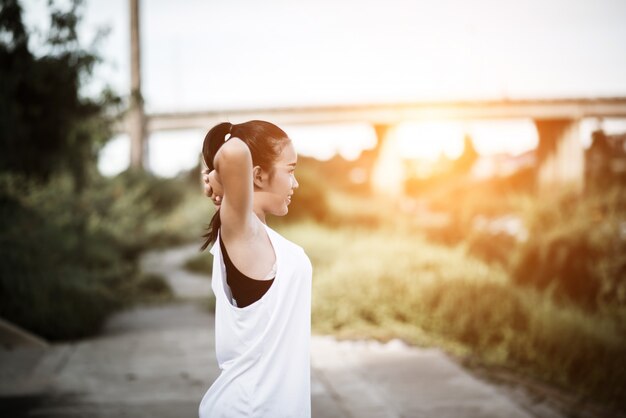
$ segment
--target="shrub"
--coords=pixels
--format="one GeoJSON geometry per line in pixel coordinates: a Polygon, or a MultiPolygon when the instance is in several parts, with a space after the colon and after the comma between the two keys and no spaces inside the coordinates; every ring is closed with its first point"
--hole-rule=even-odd
{"type": "Polygon", "coordinates": [[[206,275],[211,275],[213,263],[213,259],[212,255],[205,253],[201,253],[189,259],[185,263],[185,268],[190,271],[195,272],[206,275]]]}
{"type": "Polygon", "coordinates": [[[285,220],[291,221],[308,218],[318,221],[322,221],[327,218],[329,210],[327,200],[327,191],[322,180],[314,172],[303,167],[299,167],[296,171],[296,177],[299,184],[299,188],[295,190],[289,209],[289,213],[285,220]]]}
{"type": "Polygon", "coordinates": [[[51,339],[71,339],[93,334],[111,312],[145,295],[154,294],[157,278],[142,280],[137,268],[137,255],[150,241],[150,235],[141,226],[151,218],[145,196],[135,188],[119,194],[110,193],[117,188],[103,186],[78,196],[74,194],[71,178],[59,175],[45,185],[10,175],[1,175],[0,180],[0,227],[3,232],[0,239],[0,316],[44,337],[51,339]]]}
{"type": "Polygon", "coordinates": [[[557,298],[568,299],[590,308],[597,308],[604,303],[626,306],[626,240],[619,235],[626,218],[626,206],[621,199],[620,189],[616,188],[607,192],[594,194],[581,198],[573,196],[558,196],[540,201],[534,200],[526,200],[522,202],[523,213],[529,233],[529,239],[518,247],[512,267],[512,277],[516,283],[532,286],[552,292],[557,298]]]}
{"type": "Polygon", "coordinates": [[[467,235],[466,243],[469,253],[489,263],[497,263],[503,266],[508,267],[515,252],[518,240],[514,236],[502,232],[493,234],[485,231],[473,231],[467,235]]]}

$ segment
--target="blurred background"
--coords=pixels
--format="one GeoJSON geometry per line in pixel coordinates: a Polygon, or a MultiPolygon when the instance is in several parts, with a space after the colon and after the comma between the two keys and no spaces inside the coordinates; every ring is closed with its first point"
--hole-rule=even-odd
{"type": "MultiPolygon", "coordinates": [[[[147,252],[197,242],[214,210],[200,183],[199,153],[205,132],[217,122],[267,119],[287,131],[299,154],[296,176],[300,184],[286,217],[268,221],[280,233],[305,248],[314,265],[312,321],[314,332],[345,338],[401,339],[415,346],[438,347],[473,364],[502,368],[554,385],[583,398],[623,408],[626,397],[626,57],[626,3],[619,1],[409,1],[397,0],[180,2],[116,0],[84,1],[2,0],[0,14],[0,318],[21,330],[49,341],[66,341],[96,336],[111,313],[139,304],[169,302],[174,297],[165,277],[140,269],[140,258],[147,252]]],[[[211,255],[189,256],[188,269],[209,274],[211,255]]]]}

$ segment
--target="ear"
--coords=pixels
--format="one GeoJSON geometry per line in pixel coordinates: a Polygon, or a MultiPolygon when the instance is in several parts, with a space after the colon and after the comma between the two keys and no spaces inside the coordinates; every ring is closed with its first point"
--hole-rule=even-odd
{"type": "Polygon", "coordinates": [[[268,178],[267,173],[264,172],[260,166],[257,166],[253,167],[253,182],[254,186],[262,189],[266,186],[266,182],[267,178],[268,178]]]}

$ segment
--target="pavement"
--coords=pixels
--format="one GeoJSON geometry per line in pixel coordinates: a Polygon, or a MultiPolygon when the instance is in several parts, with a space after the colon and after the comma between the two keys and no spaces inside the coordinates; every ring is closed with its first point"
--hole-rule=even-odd
{"type": "MultiPolygon", "coordinates": [[[[168,275],[169,281],[179,298],[175,302],[159,306],[143,306],[113,315],[98,338],[43,347],[27,347],[0,351],[0,416],[8,418],[35,417],[65,418],[74,417],[110,418],[114,417],[163,418],[197,417],[199,400],[219,373],[214,352],[214,317],[207,307],[208,278],[182,272],[181,265],[196,250],[196,246],[149,254],[144,260],[149,269],[159,265],[168,275]]],[[[330,336],[313,335],[312,340],[312,416],[318,418],[394,417],[483,418],[496,417],[519,418],[562,418],[560,414],[546,405],[521,403],[496,386],[476,378],[440,350],[410,347],[397,339],[384,344],[374,341],[339,341],[330,336]]]]}

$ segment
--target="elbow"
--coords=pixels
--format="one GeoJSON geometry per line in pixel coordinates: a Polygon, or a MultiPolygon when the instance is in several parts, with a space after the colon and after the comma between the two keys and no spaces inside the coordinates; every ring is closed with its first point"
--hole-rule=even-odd
{"type": "Polygon", "coordinates": [[[216,170],[219,174],[219,167],[223,164],[230,167],[253,164],[249,148],[243,141],[238,138],[231,138],[220,148],[215,158],[215,164],[216,170]]]}

